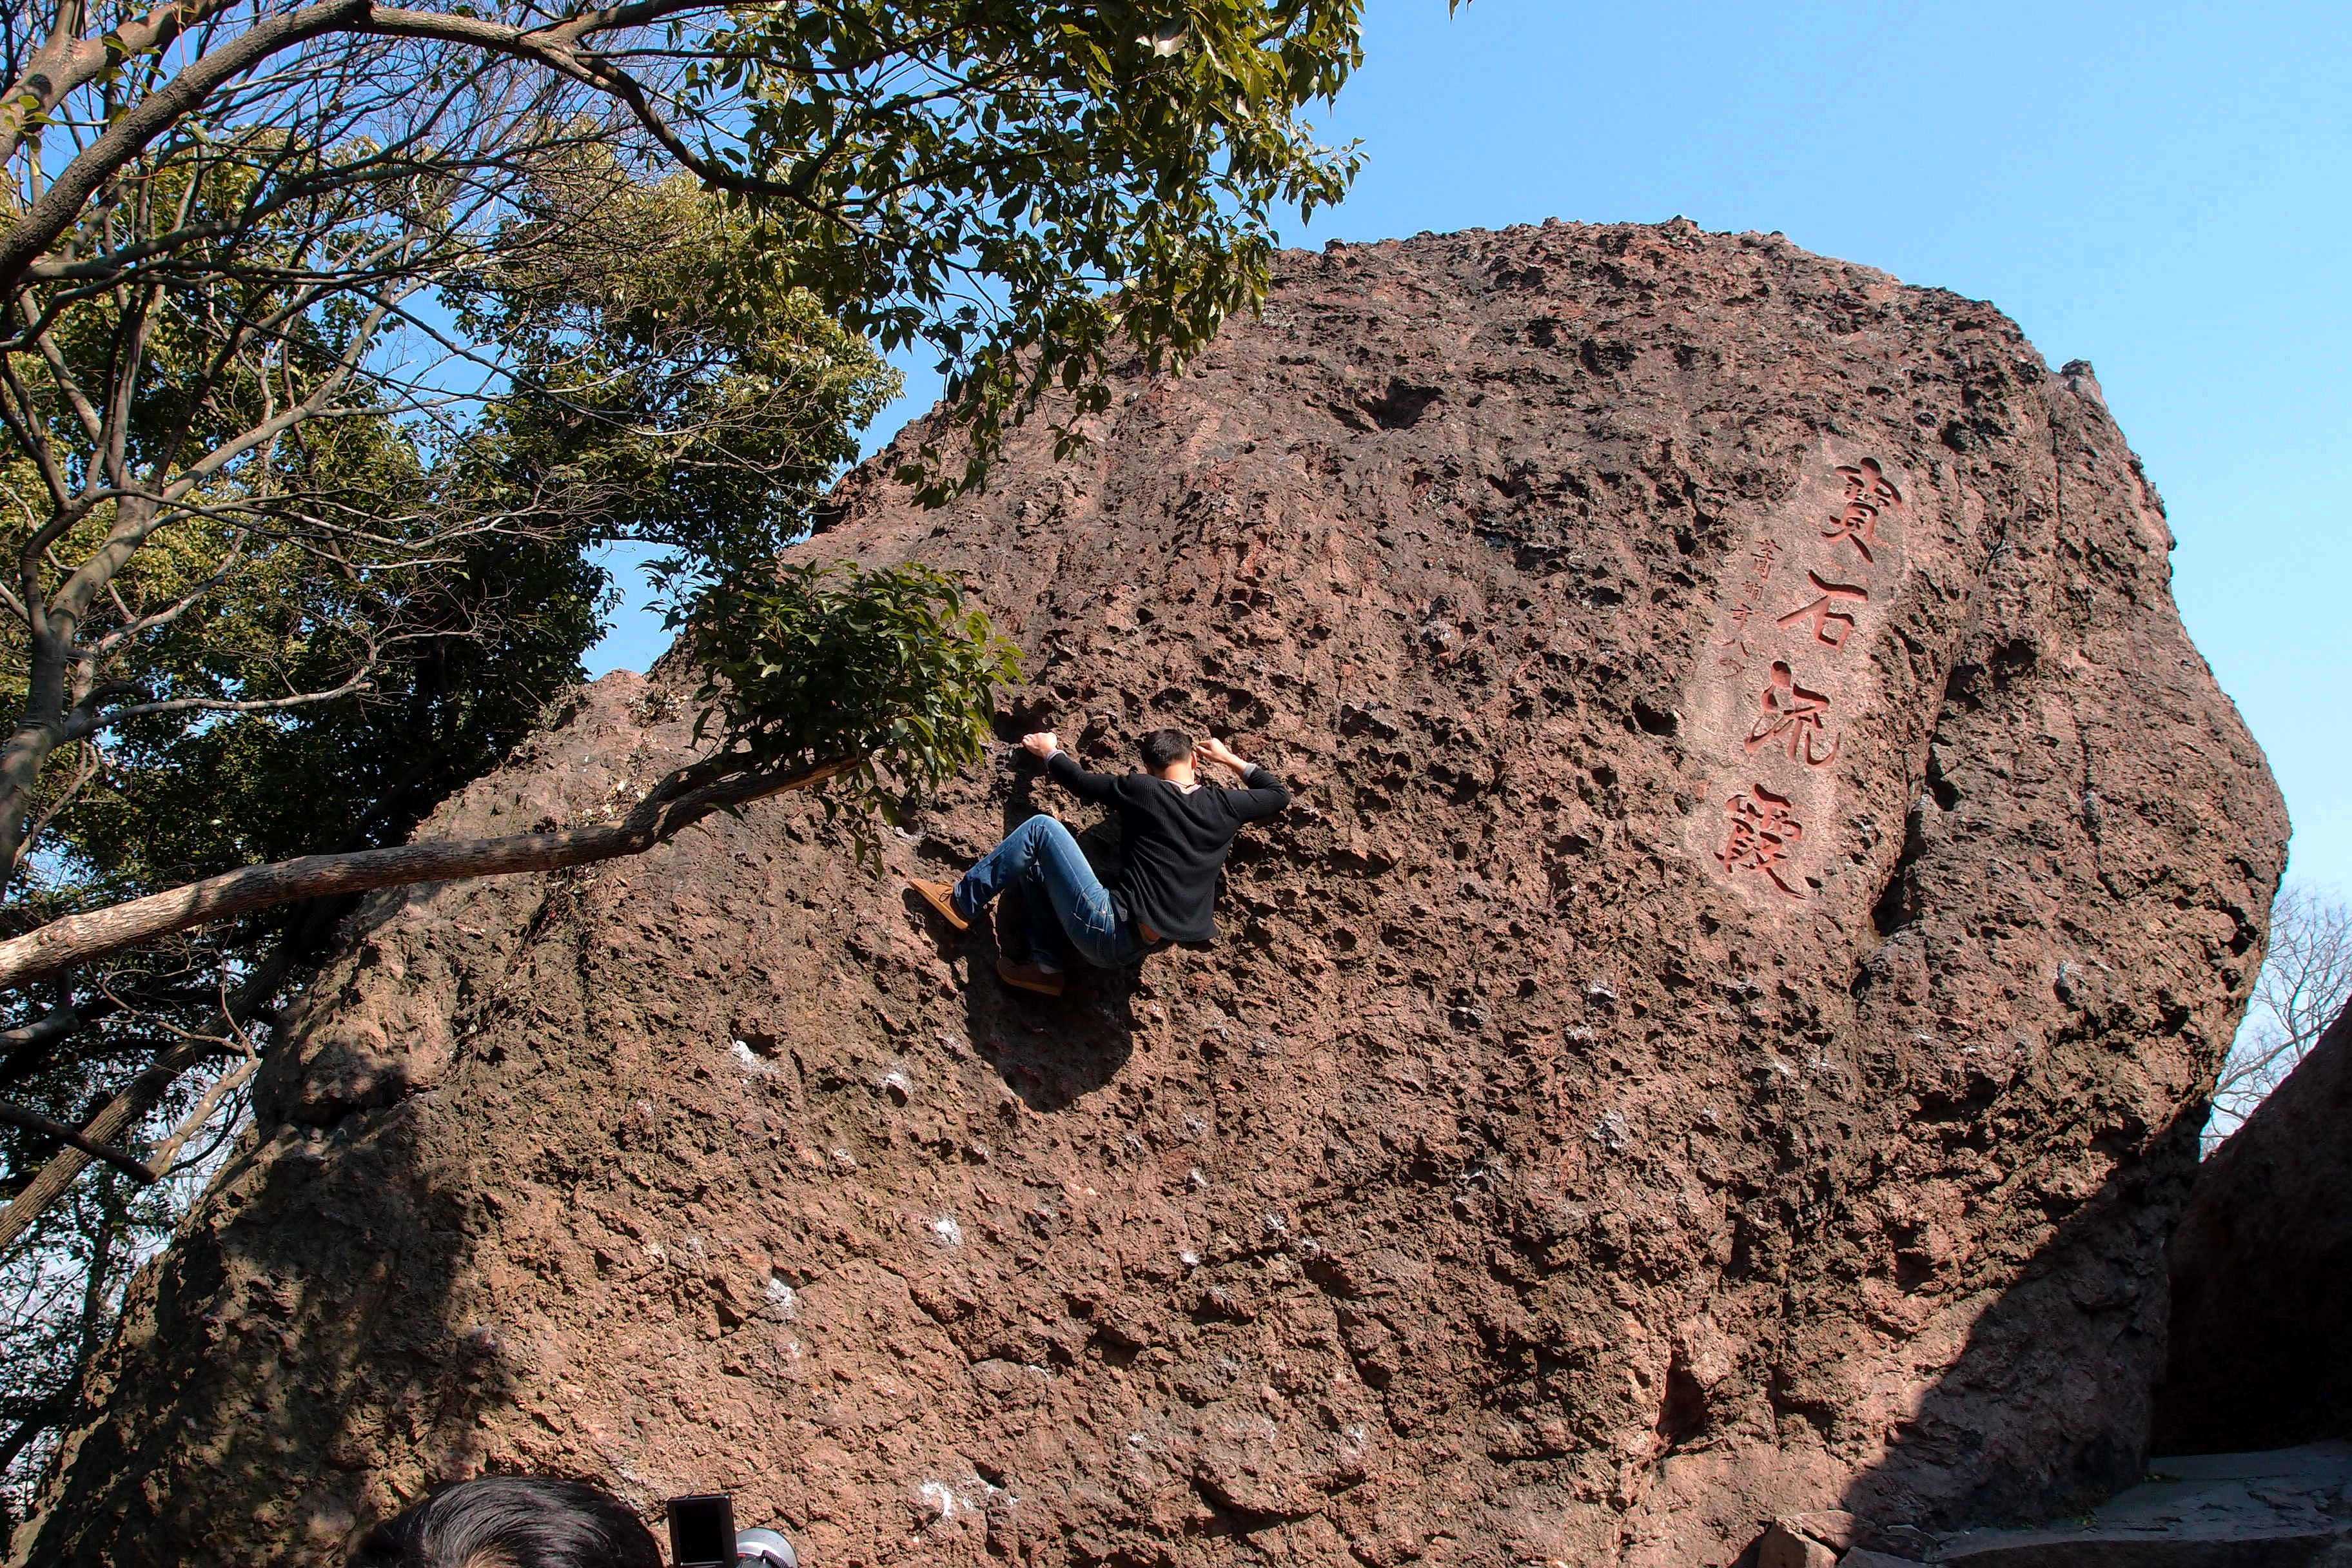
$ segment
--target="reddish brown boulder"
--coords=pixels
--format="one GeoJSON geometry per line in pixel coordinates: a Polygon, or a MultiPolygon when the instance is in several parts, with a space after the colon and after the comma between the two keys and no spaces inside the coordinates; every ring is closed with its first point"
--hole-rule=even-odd
{"type": "Polygon", "coordinates": [[[2171,1249],[2171,1314],[2166,1370],[2157,1394],[2154,1445],[2159,1453],[2204,1454],[2275,1448],[2352,1436],[2352,1009],[2348,1007],[2284,1082],[2201,1167],[2171,1249]]]}
{"type": "MultiPolygon", "coordinates": [[[[2166,522],[2084,365],[2053,374],[1997,310],[1759,237],[1559,225],[1282,257],[1268,307],[1183,376],[1129,376],[1074,463],[1024,433],[986,495],[920,512],[870,466],[811,555],[928,560],[967,572],[1032,661],[1003,730],[1053,723],[1103,766],[1160,721],[1214,728],[1293,781],[1296,808],[1246,837],[1230,868],[1221,946],[1083,981],[1056,1005],[1000,989],[982,942],[951,936],[797,800],[765,805],[632,863],[376,900],[289,1032],[251,1139],[170,1254],[143,1276],[25,1552],[32,1563],[307,1564],[437,1477],[520,1467],[593,1475],[635,1497],[732,1488],[741,1520],[782,1523],[811,1562],[1728,1563],[1777,1516],[1845,1509],[1874,1527],[2032,1510],[2134,1474],[2163,1325],[2163,1243],[2195,1163],[2195,1120],[2256,964],[2285,827],[2263,761],[2185,637],[2168,595],[2166,522]]],[[[427,833],[610,816],[688,745],[676,686],[616,675],[427,833]]],[[[1072,811],[1006,753],[887,850],[899,868],[961,865],[1034,808],[1072,811]]]]}

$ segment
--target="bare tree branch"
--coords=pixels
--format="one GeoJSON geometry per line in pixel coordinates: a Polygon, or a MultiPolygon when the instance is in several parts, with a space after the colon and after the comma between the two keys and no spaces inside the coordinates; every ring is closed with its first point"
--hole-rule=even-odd
{"type": "Polygon", "coordinates": [[[62,1142],[74,1149],[115,1166],[146,1185],[161,1178],[161,1171],[120,1150],[93,1140],[79,1131],[41,1115],[5,1102],[0,1102],[0,1121],[62,1142]]]}
{"type": "Polygon", "coordinates": [[[158,714],[201,712],[227,714],[284,711],[330,701],[367,689],[378,664],[371,658],[340,685],[332,689],[261,700],[182,699],[141,702],[102,712],[97,705],[110,692],[143,695],[140,689],[122,682],[101,688],[76,708],[63,730],[67,740],[81,740],[131,719],[158,714]]]}
{"type": "Polygon", "coordinates": [[[27,269],[26,280],[34,282],[91,280],[111,285],[121,282],[128,270],[150,258],[167,255],[188,248],[201,241],[226,238],[239,232],[242,225],[220,223],[181,227],[125,247],[107,250],[102,256],[79,261],[37,263],[27,269]]]}
{"type": "Polygon", "coordinates": [[[97,40],[78,38],[84,11],[79,0],[63,0],[52,33],[22,76],[10,84],[5,109],[0,109],[0,160],[14,155],[26,129],[56,109],[74,89],[96,79],[117,57],[150,54],[166,47],[188,27],[224,7],[227,0],[177,0],[119,26],[97,40]]]}
{"type": "MultiPolygon", "coordinates": [[[[211,1051],[210,1042],[186,1041],[162,1054],[79,1131],[79,1138],[103,1144],[135,1128],[181,1075],[211,1051]]],[[[0,1212],[0,1249],[13,1243],[47,1207],[62,1196],[93,1157],[77,1144],[56,1155],[0,1212]]]]}
{"type": "Polygon", "coordinates": [[[2273,908],[2269,951],[2238,1035],[2214,1087],[2211,1116],[2203,1136],[2209,1154],[2292,1072],[2352,997],[2352,906],[2292,884],[2282,889],[2273,908]]]}
{"type": "Polygon", "coordinates": [[[121,625],[93,644],[89,651],[93,659],[103,659],[136,637],[168,626],[228,581],[234,570],[244,556],[251,538],[251,530],[240,527],[233,531],[226,553],[207,575],[163,609],[138,615],[116,599],[121,625]]]}
{"type": "Polygon", "coordinates": [[[207,1125],[225,1100],[252,1079],[261,1065],[257,1055],[249,1055],[244,1062],[218,1078],[152,1152],[145,1163],[160,1175],[170,1173],[180,1151],[192,1136],[207,1125]]]}
{"type": "Polygon", "coordinates": [[[20,843],[15,847],[15,866],[21,866],[24,858],[31,854],[43,830],[79,793],[100,771],[102,759],[96,746],[85,741],[80,743],[84,753],[79,761],[76,772],[58,798],[44,806],[30,822],[20,843]]]}
{"type": "MultiPolygon", "coordinates": [[[[14,296],[29,268],[70,229],[96,192],[155,139],[188,115],[219,89],[278,53],[307,40],[350,26],[371,10],[371,0],[322,0],[293,12],[264,19],[218,48],[199,55],[173,79],[120,115],[92,143],[51,179],[47,188],[0,237],[0,292],[14,296]]],[[[154,16],[169,15],[175,25],[180,5],[161,7],[154,16]]]]}

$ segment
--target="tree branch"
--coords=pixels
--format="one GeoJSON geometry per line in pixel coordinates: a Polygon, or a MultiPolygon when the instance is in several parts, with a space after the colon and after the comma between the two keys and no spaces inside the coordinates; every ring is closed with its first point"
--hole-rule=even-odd
{"type": "MultiPolygon", "coordinates": [[[[76,1136],[100,1144],[136,1126],[179,1076],[209,1051],[210,1041],[190,1040],[166,1052],[138,1076],[76,1136]]],[[[92,1157],[79,1143],[54,1157],[0,1213],[0,1250],[14,1243],[42,1212],[62,1196],[92,1157]]]]}
{"type": "Polygon", "coordinates": [[[82,740],[130,719],[161,714],[195,711],[227,714],[285,710],[336,700],[366,689],[377,665],[371,661],[336,688],[272,699],[245,700],[191,698],[141,702],[101,713],[100,707],[109,695],[144,695],[143,689],[126,681],[111,682],[95,690],[71,712],[61,732],[64,742],[82,740]]]}
{"type": "MultiPolygon", "coordinates": [[[[389,298],[379,298],[353,328],[341,353],[304,399],[281,410],[217,446],[200,459],[185,466],[160,493],[165,500],[174,501],[220,471],[238,456],[268,443],[327,409],[331,399],[351,378],[365,358],[383,323],[401,301],[429,286],[424,279],[411,281],[389,298]]],[[[79,573],[56,595],[62,602],[77,590],[83,575],[79,573]]]]}
{"type": "Polygon", "coordinates": [[[0,159],[14,155],[27,129],[51,111],[75,89],[99,78],[112,60],[149,55],[166,48],[190,27],[208,19],[225,6],[227,0],[173,0],[142,16],[121,24],[97,39],[72,37],[82,23],[85,8],[79,3],[61,4],[57,26],[22,76],[9,87],[5,110],[0,110],[0,159]]]}
{"type": "Polygon", "coordinates": [[[249,1057],[243,1064],[225,1073],[208,1088],[195,1107],[192,1108],[151,1154],[147,1163],[160,1176],[170,1173],[183,1146],[208,1123],[223,1101],[255,1075],[261,1064],[259,1057],[249,1057]]]}
{"type": "Polygon", "coordinates": [[[9,86],[4,109],[0,109],[0,161],[15,156],[27,128],[54,110],[64,98],[91,75],[88,63],[75,58],[87,46],[77,37],[84,16],[79,0],[60,0],[52,29],[21,73],[9,86]]]}
{"type": "Polygon", "coordinates": [[[89,745],[85,740],[86,753],[79,760],[75,774],[58,798],[39,811],[30,822],[15,851],[15,858],[10,867],[11,877],[30,855],[42,832],[100,771],[102,761],[96,747],[89,745]]]}
{"type": "MultiPolygon", "coordinates": [[[[67,165],[0,238],[0,295],[13,296],[24,281],[26,270],[73,226],[90,197],[149,143],[203,103],[213,92],[282,49],[349,26],[366,16],[372,0],[321,0],[318,3],[265,21],[219,48],[201,55],[168,82],[131,107],[67,165]]],[[[154,14],[176,18],[181,7],[172,5],[154,14]]]]}
{"type": "Polygon", "coordinates": [[[16,374],[13,357],[0,353],[0,387],[5,387],[8,398],[0,406],[0,416],[34,462],[51,500],[53,513],[69,509],[74,501],[65,471],[59,467],[38,403],[16,374]]]}
{"type": "Polygon", "coordinates": [[[225,238],[238,233],[243,225],[217,223],[183,227],[82,260],[65,262],[37,262],[27,269],[27,279],[36,282],[95,280],[110,285],[121,281],[122,274],[144,260],[202,240],[225,238]]]}
{"type": "Polygon", "coordinates": [[[637,79],[603,56],[578,47],[587,34],[718,7],[709,0],[647,0],[644,3],[602,9],[551,27],[533,30],[441,14],[394,8],[374,9],[359,31],[383,36],[432,38],[496,51],[541,66],[606,95],[624,106],[642,128],[687,169],[715,189],[785,200],[814,214],[824,210],[796,187],[740,173],[695,151],[656,108],[637,79]]]}
{"type": "Polygon", "coordinates": [[[67,967],[167,934],[294,900],[348,894],[419,883],[562,868],[645,852],[714,812],[818,784],[858,765],[862,759],[846,757],[795,770],[713,778],[724,759],[678,770],[667,776],[622,824],[475,840],[431,842],[341,854],[313,856],[237,870],[103,910],[66,917],[0,944],[0,986],[20,985],[67,967]]]}
{"type": "Polygon", "coordinates": [[[113,1165],[146,1185],[159,1180],[162,1172],[121,1151],[86,1136],[81,1131],[42,1115],[5,1102],[0,1102],[0,1122],[63,1142],[73,1149],[113,1165]]]}
{"type": "Polygon", "coordinates": [[[88,1020],[75,1008],[68,994],[47,1014],[37,1019],[0,1032],[0,1047],[5,1047],[12,1057],[16,1051],[41,1047],[68,1037],[82,1026],[88,1020]]]}
{"type": "Polygon", "coordinates": [[[31,341],[42,356],[61,395],[74,413],[86,437],[94,447],[102,442],[103,419],[89,399],[50,332],[44,331],[33,336],[31,341]]]}
{"type": "MultiPolygon", "coordinates": [[[[168,626],[225,583],[246,552],[252,531],[242,526],[235,529],[227,554],[212,572],[165,609],[136,616],[118,601],[122,624],[89,647],[89,654],[94,659],[104,660],[136,637],[168,626]]],[[[110,592],[117,586],[110,581],[110,592]]]]}
{"type": "Polygon", "coordinates": [[[77,1380],[68,1384],[58,1395],[33,1407],[21,1416],[15,1430],[0,1442],[0,1470],[13,1463],[19,1453],[44,1434],[62,1426],[72,1405],[72,1397],[78,1391],[79,1384],[77,1380]]]}

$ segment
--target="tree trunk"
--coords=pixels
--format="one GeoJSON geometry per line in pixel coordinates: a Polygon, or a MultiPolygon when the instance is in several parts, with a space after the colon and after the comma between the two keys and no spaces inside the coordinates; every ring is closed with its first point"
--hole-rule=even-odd
{"type": "Polygon", "coordinates": [[[64,741],[73,705],[72,668],[81,622],[93,595],[111,580],[131,553],[153,511],[151,503],[128,496],[116,503],[116,519],[106,543],[68,578],[53,599],[45,596],[41,578],[43,540],[61,533],[70,520],[59,511],[29,541],[16,563],[18,592],[26,630],[26,699],[17,727],[0,752],[0,899],[6,895],[21,865],[40,777],[52,752],[64,741]]]}
{"type": "Polygon", "coordinates": [[[32,653],[26,703],[17,726],[0,751],[0,897],[6,896],[19,867],[41,773],[62,737],[65,717],[65,660],[54,637],[37,627],[30,638],[32,653]]]}

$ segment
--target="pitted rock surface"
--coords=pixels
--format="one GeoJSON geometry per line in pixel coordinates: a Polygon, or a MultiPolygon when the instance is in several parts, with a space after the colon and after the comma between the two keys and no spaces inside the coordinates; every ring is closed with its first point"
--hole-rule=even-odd
{"type": "MultiPolygon", "coordinates": [[[[1216,731],[1294,785],[1292,812],[1246,832],[1227,871],[1221,945],[1079,978],[1058,1003],[1002,989],[986,936],[955,937],[800,799],[763,805],[634,862],[376,899],[308,1000],[265,1087],[257,1131],[169,1255],[142,1277],[41,1521],[19,1539],[33,1563],[329,1563],[352,1530],[445,1477],[517,1468],[589,1476],[638,1500],[721,1488],[816,1563],[1727,1564],[1778,1516],[1835,1510],[1915,1531],[2059,1505],[2137,1475],[2165,1310],[2164,1240],[2195,1164],[2195,1121],[2257,964],[2285,826],[2265,764],[2177,619],[2162,510],[2082,364],[2053,374],[1993,308],[1749,237],[1553,225],[1282,256],[1270,301],[1183,375],[1128,374],[1075,461],[1025,430],[984,493],[926,513],[892,487],[888,452],[844,485],[839,521],[803,552],[957,568],[1031,658],[1000,732],[1055,726],[1093,766],[1125,767],[1136,735],[1166,721],[1216,731]]],[[[611,816],[689,746],[677,684],[618,674],[423,831],[448,837],[611,816]]],[[[884,851],[893,873],[959,868],[1034,809],[1090,820],[1006,748],[884,851]]]]}

